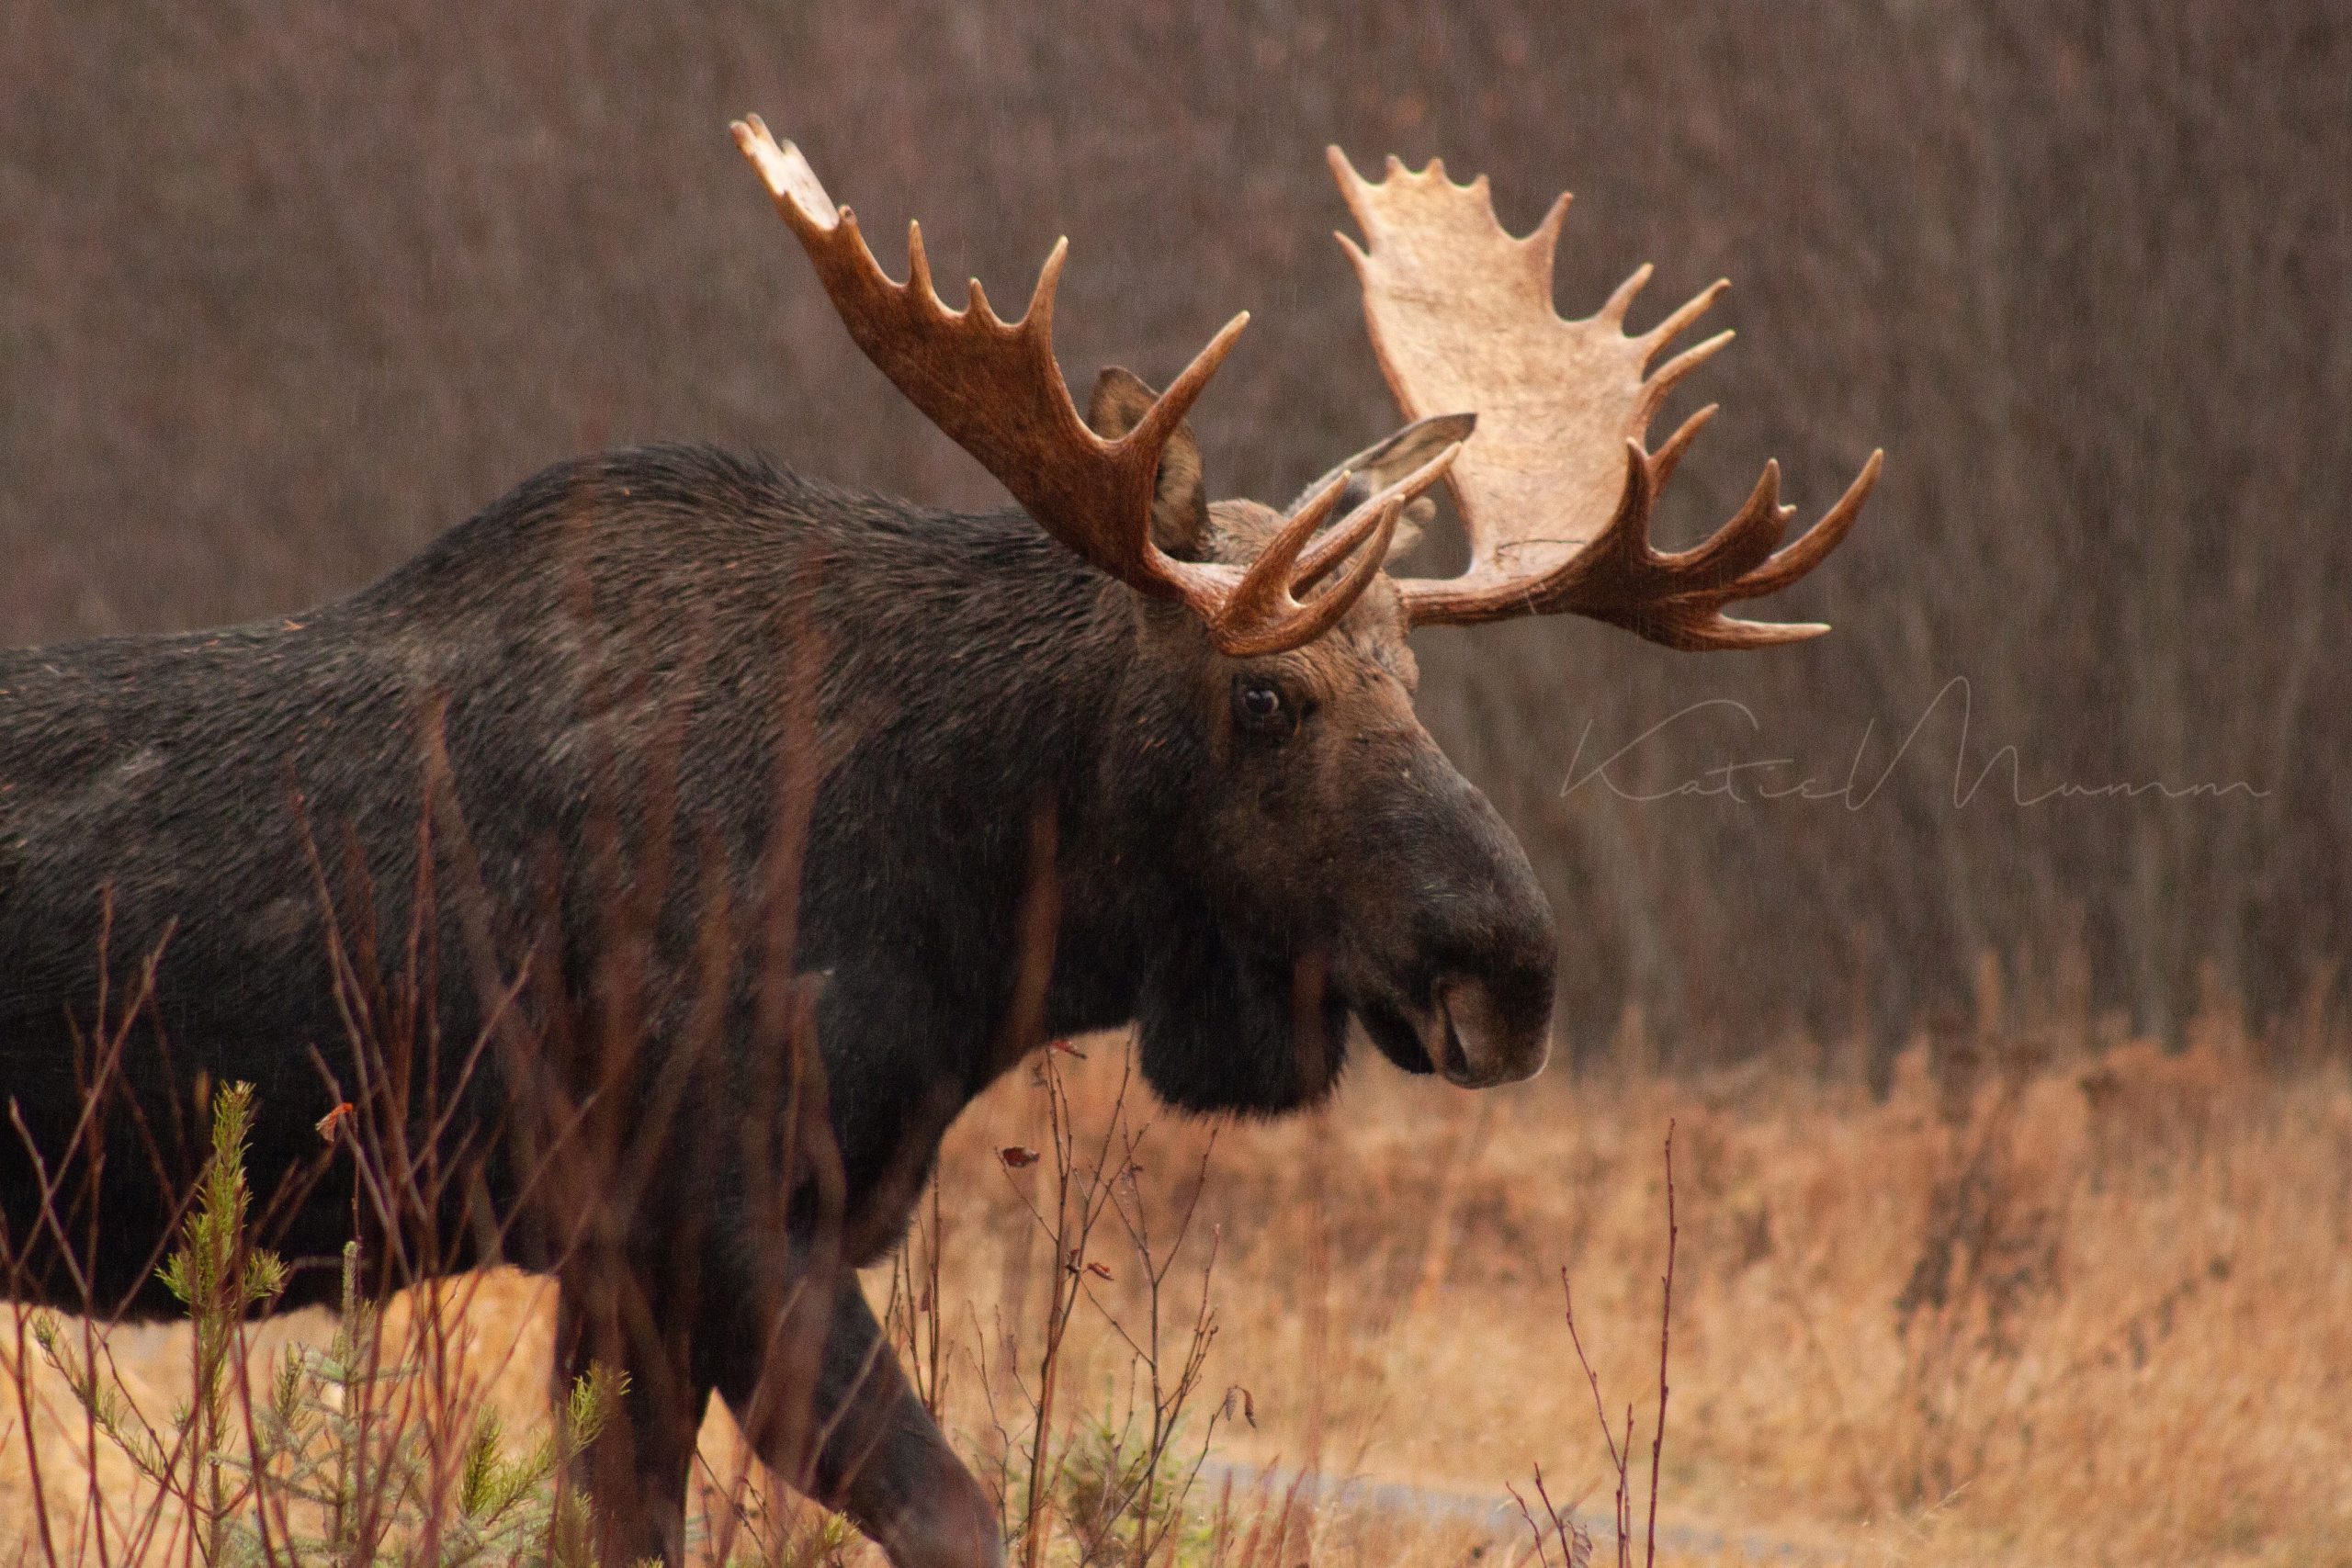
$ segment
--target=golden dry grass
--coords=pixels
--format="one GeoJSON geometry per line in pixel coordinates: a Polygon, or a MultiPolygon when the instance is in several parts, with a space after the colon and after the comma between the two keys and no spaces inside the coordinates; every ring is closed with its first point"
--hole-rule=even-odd
{"type": "MultiPolygon", "coordinates": [[[[1219,1461],[1386,1477],[1439,1493],[1498,1498],[1541,1462],[1554,1495],[1606,1524],[1611,1479],[1589,1391],[1562,1320],[1561,1269],[1614,1419],[1631,1404],[1644,1435],[1656,1402],[1659,1277],[1665,1259],[1663,1139],[1672,1122],[1680,1228],[1660,1556],[1710,1562],[1780,1542],[1808,1562],[2352,1562],[2352,1117],[2341,1068],[2282,1080],[2254,1068],[2236,1032],[2209,1026],[2183,1055],[2131,1044],[2096,1059],[2032,1062],[1972,1039],[1905,1055],[1887,1097],[1769,1068],[1709,1080],[1546,1078],[1475,1098],[1367,1066],[1316,1120],[1217,1127],[1165,1118],[1144,1135],[1135,1191],[1164,1240],[1197,1174],[1205,1173],[1193,1235],[1167,1281],[1166,1334],[1181,1352],[1213,1241],[1216,1341],[1187,1416],[1187,1452],[1210,1430],[1219,1461]]],[[[947,1420],[985,1473],[1019,1433],[1054,1262],[1027,1203],[1051,1208],[1053,1160],[1009,1167],[1004,1148],[1051,1149],[1043,1092],[1025,1070],[992,1090],[955,1129],[943,1159],[941,1312],[947,1420]]],[[[1147,1315],[1141,1268],[1113,1218],[1097,1224],[1060,1377],[1057,1430],[1125,1405],[1134,1358],[1108,1321],[1138,1334],[1147,1315]]],[[[1330,1508],[1293,1532],[1291,1556],[1340,1565],[1466,1561],[1488,1532],[1473,1520],[1330,1508]]],[[[527,1414],[546,1386],[547,1300],[535,1280],[488,1275],[468,1320],[489,1397],[527,1414]]],[[[1111,1039],[1055,1061],[1069,1085],[1082,1155],[1112,1111],[1125,1052],[1111,1039]]],[[[129,1382],[161,1406],[185,1381],[181,1336],[144,1329],[117,1346],[129,1382]]],[[[69,1402],[45,1375],[35,1378],[48,1486],[84,1495],[69,1402]]],[[[12,1398],[1,1412],[0,1510],[26,1531],[23,1439],[12,1398]]],[[[732,1472],[726,1420],[706,1431],[715,1475],[732,1472]]],[[[867,1281],[878,1307],[894,1287],[881,1269],[867,1281]]],[[[133,1491],[101,1467],[110,1497],[133,1491]]]]}

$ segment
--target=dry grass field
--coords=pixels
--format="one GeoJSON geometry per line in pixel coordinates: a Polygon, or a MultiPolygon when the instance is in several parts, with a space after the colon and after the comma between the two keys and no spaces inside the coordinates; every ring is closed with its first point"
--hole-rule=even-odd
{"type": "MultiPolygon", "coordinates": [[[[1904,1055],[1889,1092],[1875,1098],[1799,1050],[1722,1077],[1550,1076],[1477,1098],[1364,1065],[1326,1116],[1289,1124],[1215,1125],[1157,1116],[1115,1038],[1085,1041],[1004,1080],[953,1132],[937,1199],[900,1262],[866,1281],[967,1451],[1020,1523],[1047,1340],[1055,1337],[1046,1561],[1126,1560],[1128,1549],[1088,1521],[1106,1475],[1132,1474],[1155,1407],[1175,1405],[1166,1478],[1208,1456],[1161,1548],[1172,1561],[1337,1565],[1533,1560],[1524,1525],[1501,1530],[1467,1503],[1526,1495],[1539,1463],[1552,1500],[1576,1506],[1608,1561],[1614,1473],[1563,1313],[1562,1270],[1611,1424],[1633,1419],[1633,1518],[1644,1533],[1666,1246],[1665,1136],[1672,1126],[1678,1241],[1658,1542],[1664,1560],[1952,1563],[2352,1562],[2352,1092],[2340,1069],[2256,1067],[2321,1043],[2255,1042],[2211,1013],[2180,1055],[2130,1042],[2094,1052],[2075,1031],[1951,1032],[1904,1055]],[[1263,1477],[1301,1468],[1403,1484],[1327,1502],[1263,1477]]],[[[35,1350],[29,1398],[0,1400],[0,1506],[19,1553],[37,1562],[22,1412],[30,1409],[57,1551],[98,1562],[87,1530],[90,1441],[74,1402],[35,1350]]],[[[497,1272],[458,1285],[461,1383],[526,1423],[544,1421],[549,1303],[537,1280],[497,1272]]],[[[707,1546],[861,1553],[728,1483],[741,1465],[723,1416],[706,1430],[707,1546]]],[[[125,1392],[158,1416],[187,1388],[187,1331],[144,1328],[114,1337],[125,1392]]],[[[100,1439],[96,1470],[117,1543],[151,1496],[100,1439]]],[[[315,1313],[256,1336],[326,1333],[315,1313]]],[[[165,1506],[149,1545],[177,1562],[165,1506]]]]}

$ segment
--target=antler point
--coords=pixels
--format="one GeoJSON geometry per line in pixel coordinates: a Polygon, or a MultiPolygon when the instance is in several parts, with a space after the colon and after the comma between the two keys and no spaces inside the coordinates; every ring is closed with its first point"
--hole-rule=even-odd
{"type": "Polygon", "coordinates": [[[1543,249],[1547,268],[1572,199],[1572,192],[1562,191],[1555,199],[1536,226],[1520,243],[1525,246],[1537,246],[1543,249]]]}
{"type": "Polygon", "coordinates": [[[917,293],[920,298],[935,302],[937,298],[933,288],[925,248],[918,221],[910,220],[907,244],[909,263],[909,278],[907,287],[917,293]]]}
{"type": "Polygon", "coordinates": [[[1647,284],[1655,271],[1654,264],[1645,261],[1623,280],[1604,302],[1597,315],[1597,319],[1612,326],[1621,326],[1634,300],[1647,284]]]}

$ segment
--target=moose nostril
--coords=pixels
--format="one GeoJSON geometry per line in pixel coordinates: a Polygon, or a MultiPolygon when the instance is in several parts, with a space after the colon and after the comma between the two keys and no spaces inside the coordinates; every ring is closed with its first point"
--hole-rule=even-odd
{"type": "Polygon", "coordinates": [[[1549,1055],[1549,1008],[1534,1015],[1498,996],[1493,985],[1475,977],[1457,977],[1440,982],[1436,989],[1437,1013],[1442,1038],[1441,1069],[1449,1080],[1466,1087],[1484,1087],[1521,1080],[1539,1071],[1549,1055]]]}
{"type": "Polygon", "coordinates": [[[1444,1029],[1442,1072],[1447,1078],[1457,1083],[1466,1081],[1472,1075],[1467,1051],[1451,1006],[1441,1008],[1444,1029]]]}

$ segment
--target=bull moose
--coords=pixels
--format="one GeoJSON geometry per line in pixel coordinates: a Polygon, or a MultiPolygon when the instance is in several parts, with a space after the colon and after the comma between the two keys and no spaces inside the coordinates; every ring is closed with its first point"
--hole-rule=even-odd
{"type": "Polygon", "coordinates": [[[249,1168],[272,1243],[296,1264],[280,1305],[325,1299],[356,1223],[378,1289],[500,1258],[558,1277],[560,1372],[606,1358],[629,1374],[622,1414],[583,1461],[611,1559],[680,1558],[695,1432],[716,1392],[778,1475],[851,1518],[903,1567],[1001,1562],[994,1511],[894,1365],[853,1272],[898,1243],[946,1126],[974,1096],[1051,1037],[1133,1025],[1142,1071],[1164,1100],[1196,1112],[1283,1113],[1329,1093],[1356,1025],[1397,1067],[1476,1089],[1526,1078],[1546,1059],[1558,942],[1553,916],[1513,834],[1416,721],[1411,629],[1573,611],[1682,649],[1759,648],[1826,629],[1727,618],[1725,607],[1793,583],[1846,537],[1880,469],[1875,453],[1838,503],[1792,544],[1774,466],[1719,533],[1681,553],[1648,542],[1652,503],[1713,408],[1647,446],[1658,405],[1729,333],[1651,363],[1717,296],[1718,283],[1638,334],[1623,326],[1646,265],[1583,321],[1554,313],[1551,266],[1567,197],[1523,240],[1499,227],[1485,187],[1390,164],[1378,183],[1329,154],[1364,243],[1347,240],[1378,360],[1409,423],[1276,508],[1209,495],[1187,416],[1246,322],[1236,316],[1159,394],[1125,369],[1104,369],[1081,419],[1051,351],[1059,244],[1020,321],[944,305],[910,225],[908,282],[891,282],[797,150],[750,118],[733,130],[855,342],[925,415],[985,466],[1018,504],[976,516],[919,509],[698,447],[655,446],[568,461],[531,479],[371,587],[308,613],[197,634],[119,637],[0,655],[0,1165],[9,1293],[107,1315],[168,1309],[156,1280],[202,1140],[184,1133],[212,1083],[258,1086],[249,1168]],[[1442,581],[1386,570],[1445,479],[1466,527],[1468,567],[1442,581]]]}

